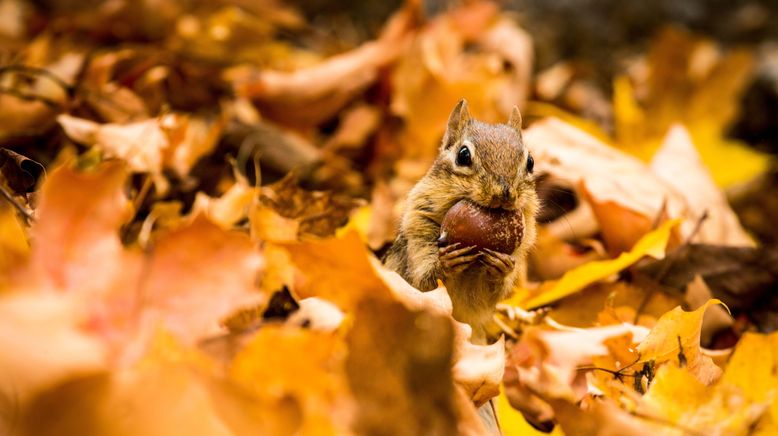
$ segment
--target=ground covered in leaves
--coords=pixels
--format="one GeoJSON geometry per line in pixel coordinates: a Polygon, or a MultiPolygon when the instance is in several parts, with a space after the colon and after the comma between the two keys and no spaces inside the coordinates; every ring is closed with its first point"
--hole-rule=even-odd
{"type": "Polygon", "coordinates": [[[769,211],[778,208],[769,195],[775,184],[769,156],[727,135],[765,59],[750,46],[726,46],[676,27],[661,29],[649,45],[620,56],[608,89],[597,88],[583,64],[562,59],[539,71],[534,60],[544,45],[519,26],[516,16],[489,2],[474,1],[433,11],[428,2],[409,1],[389,16],[374,33],[346,19],[323,23],[277,1],[0,1],[0,392],[0,433],[26,435],[485,434],[477,407],[493,404],[503,434],[776,434],[778,427],[778,305],[778,256],[769,211]],[[382,266],[379,259],[394,238],[406,194],[434,160],[449,111],[464,96],[475,118],[504,123],[514,104],[523,108],[526,144],[535,158],[538,190],[542,203],[538,241],[527,262],[529,282],[497,307],[489,345],[472,345],[469,326],[453,320],[445,287],[422,293],[382,266]]]}

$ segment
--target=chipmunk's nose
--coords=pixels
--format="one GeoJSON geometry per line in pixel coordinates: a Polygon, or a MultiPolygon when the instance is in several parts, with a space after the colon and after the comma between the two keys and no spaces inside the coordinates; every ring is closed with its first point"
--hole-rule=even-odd
{"type": "Polygon", "coordinates": [[[514,205],[512,199],[510,186],[501,178],[500,183],[501,192],[493,195],[490,202],[489,207],[494,208],[513,209],[514,205]]]}

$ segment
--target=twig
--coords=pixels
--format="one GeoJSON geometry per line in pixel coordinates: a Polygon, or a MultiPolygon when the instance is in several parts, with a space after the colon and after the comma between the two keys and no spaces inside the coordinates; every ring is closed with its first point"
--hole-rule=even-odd
{"type": "Polygon", "coordinates": [[[34,221],[34,218],[30,212],[20,203],[16,200],[10,192],[8,192],[4,186],[0,185],[0,194],[14,206],[23,216],[25,219],[27,225],[34,221]]]}
{"type": "Polygon", "coordinates": [[[0,74],[4,74],[8,72],[14,72],[30,76],[36,75],[45,77],[59,86],[70,96],[72,92],[73,87],[67,83],[61,78],[47,69],[18,64],[14,65],[7,65],[0,68],[0,74]]]}
{"type": "Polygon", "coordinates": [[[628,367],[626,367],[619,370],[612,370],[604,368],[592,366],[585,366],[576,368],[577,371],[592,370],[596,370],[601,371],[612,374],[617,378],[624,377],[636,377],[643,374],[636,372],[631,373],[621,372],[628,367]]]}
{"type": "Polygon", "coordinates": [[[518,336],[515,331],[504,322],[496,314],[493,316],[493,320],[498,327],[508,336],[512,339],[518,340],[518,336]]]}

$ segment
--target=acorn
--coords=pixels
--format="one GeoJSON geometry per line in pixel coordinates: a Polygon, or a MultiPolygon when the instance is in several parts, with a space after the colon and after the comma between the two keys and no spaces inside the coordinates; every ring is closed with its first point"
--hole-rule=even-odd
{"type": "Polygon", "coordinates": [[[493,209],[484,207],[467,200],[460,200],[445,214],[441,227],[441,232],[438,242],[439,246],[457,243],[462,247],[476,246],[481,250],[485,248],[502,253],[512,254],[521,242],[523,235],[523,217],[520,210],[493,209]]]}

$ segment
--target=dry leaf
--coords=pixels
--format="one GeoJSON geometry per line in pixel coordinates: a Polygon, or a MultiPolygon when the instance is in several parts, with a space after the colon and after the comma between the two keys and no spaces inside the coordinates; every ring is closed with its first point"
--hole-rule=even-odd
{"type": "Polygon", "coordinates": [[[354,407],[346,389],[345,364],[345,345],[342,339],[335,334],[309,331],[291,327],[275,327],[267,326],[260,331],[235,358],[230,370],[230,377],[263,402],[285,404],[293,403],[299,407],[299,433],[304,434],[337,434],[343,432],[350,422],[354,407]]]}
{"type": "Polygon", "coordinates": [[[527,308],[533,308],[549,304],[581,290],[592,283],[605,279],[638,261],[646,255],[658,258],[662,258],[672,230],[679,222],[675,220],[664,223],[661,227],[645,236],[635,244],[631,251],[622,254],[616,259],[610,260],[594,261],[573,269],[564,274],[561,279],[544,283],[537,291],[525,292],[519,291],[505,303],[527,308]]]}
{"type": "Polygon", "coordinates": [[[459,412],[455,399],[451,368],[453,328],[449,318],[425,312],[411,312],[399,303],[367,298],[360,303],[357,309],[353,327],[346,338],[350,351],[346,363],[346,367],[350,386],[359,405],[354,430],[361,434],[377,433],[446,435],[456,433],[459,412]]]}
{"type": "Polygon", "coordinates": [[[40,191],[40,203],[37,210],[38,219],[31,231],[32,244],[28,280],[33,279],[41,286],[88,295],[103,295],[110,293],[118,277],[122,275],[133,276],[133,261],[123,247],[119,238],[118,229],[128,217],[129,205],[123,193],[126,174],[123,164],[112,162],[91,173],[81,173],[66,167],[60,167],[50,172],[40,191]]]}
{"type": "MultiPolygon", "coordinates": [[[[524,134],[525,141],[535,157],[538,169],[583,190],[600,224],[605,241],[610,253],[616,255],[634,245],[662,215],[669,218],[698,218],[689,215],[683,198],[670,186],[653,174],[648,167],[637,159],[609,146],[592,136],[558,119],[550,118],[532,125],[524,134]]],[[[684,225],[682,234],[686,234],[692,230],[689,223],[684,225]]]]}
{"type": "Polygon", "coordinates": [[[688,370],[672,365],[665,365],[659,369],[647,393],[643,398],[639,410],[643,413],[663,421],[673,423],[680,427],[704,433],[725,434],[745,434],[763,413],[766,409],[766,405],[746,402],[741,392],[726,385],[719,384],[712,388],[702,383],[688,370]]]}
{"type": "MultiPolygon", "coordinates": [[[[701,344],[710,344],[713,335],[720,330],[727,328],[733,325],[734,321],[729,312],[723,306],[715,305],[705,312],[701,329],[701,344]]],[[[714,297],[701,276],[697,275],[692,282],[688,284],[686,289],[685,300],[689,305],[691,309],[696,309],[702,306],[714,297]]]]}
{"type": "Polygon", "coordinates": [[[680,306],[662,316],[646,338],[637,347],[641,360],[645,362],[653,360],[660,366],[664,363],[671,362],[688,369],[689,373],[701,383],[709,385],[716,381],[721,375],[721,369],[713,363],[711,359],[700,352],[700,332],[704,315],[707,308],[714,304],[721,304],[719,300],[711,299],[698,309],[691,312],[684,312],[680,306]]]}
{"type": "Polygon", "coordinates": [[[300,298],[321,297],[334,303],[344,310],[352,310],[360,300],[368,296],[378,299],[391,299],[391,294],[385,283],[375,272],[377,260],[369,254],[360,237],[354,232],[349,232],[342,237],[319,241],[310,241],[298,243],[289,243],[281,245],[290,253],[292,260],[307,280],[304,287],[294,289],[300,298]]]}
{"type": "Polygon", "coordinates": [[[709,172],[703,164],[686,129],[680,125],[674,125],[670,129],[662,145],[653,157],[650,165],[654,173],[684,196],[691,216],[707,217],[692,240],[696,242],[723,245],[746,246],[754,245],[751,238],[746,234],[723,194],[715,184],[709,172]]]}
{"type": "Polygon", "coordinates": [[[422,31],[414,41],[407,55],[401,58],[391,80],[396,88],[392,96],[391,110],[407,122],[401,134],[404,158],[430,161],[434,158],[445,127],[447,114],[441,111],[440,107],[453,107],[460,98],[467,98],[471,111],[480,119],[492,122],[505,122],[513,105],[524,103],[530,84],[529,77],[533,56],[533,51],[528,35],[507,17],[502,17],[493,3],[478,0],[439,16],[422,31]]]}
{"type": "Polygon", "coordinates": [[[85,320],[85,315],[79,306],[78,300],[55,294],[41,295],[34,293],[10,293],[0,295],[0,315],[3,321],[0,325],[0,346],[7,350],[14,350],[0,354],[0,370],[5,375],[0,383],[0,396],[15,402],[25,401],[38,390],[47,388],[69,377],[105,368],[108,358],[107,350],[100,341],[84,332],[80,327],[85,320]]]}
{"type": "Polygon", "coordinates": [[[2,204],[0,207],[0,293],[4,290],[10,278],[10,274],[19,265],[24,263],[29,255],[30,249],[26,232],[16,210],[9,204],[2,204]]]}
{"type": "Polygon", "coordinates": [[[353,50],[333,57],[317,65],[292,72],[268,71],[232,72],[230,79],[236,83],[236,94],[247,97],[257,102],[262,112],[269,117],[289,124],[316,125],[328,119],[375,80],[380,69],[390,64],[400,55],[413,23],[413,15],[410,9],[398,12],[389,22],[377,41],[368,42],[353,50]]]}
{"type": "Polygon", "coordinates": [[[62,114],[56,119],[69,137],[76,142],[91,146],[96,146],[109,157],[119,158],[127,162],[130,169],[139,172],[150,172],[159,173],[162,169],[163,153],[170,145],[169,141],[158,120],[152,119],[124,125],[114,124],[100,124],[84,119],[62,114]]]}

